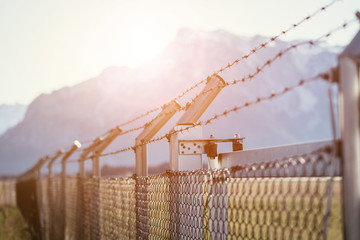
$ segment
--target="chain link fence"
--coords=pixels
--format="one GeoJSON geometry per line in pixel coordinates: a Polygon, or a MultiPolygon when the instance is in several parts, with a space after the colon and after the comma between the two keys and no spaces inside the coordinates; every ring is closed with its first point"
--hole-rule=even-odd
{"type": "Polygon", "coordinates": [[[0,180],[0,205],[8,205],[15,206],[16,204],[16,195],[15,186],[16,180],[14,179],[2,179],[4,180],[0,180]]]}
{"type": "Polygon", "coordinates": [[[269,162],[235,166],[229,169],[186,171],[168,171],[160,175],[146,177],[114,178],[107,178],[60,176],[22,181],[17,184],[19,206],[32,230],[36,239],[322,239],[325,235],[329,239],[343,239],[342,227],[341,176],[332,176],[331,171],[339,172],[339,159],[334,157],[329,148],[324,148],[310,154],[269,162]],[[326,205],[330,204],[330,213],[326,212],[326,205]],[[29,198],[30,192],[37,193],[29,198]]]}

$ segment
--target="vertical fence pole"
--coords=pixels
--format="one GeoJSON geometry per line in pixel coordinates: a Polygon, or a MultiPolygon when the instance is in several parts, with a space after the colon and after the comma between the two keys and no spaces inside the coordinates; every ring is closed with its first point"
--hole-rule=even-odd
{"type": "Polygon", "coordinates": [[[79,148],[81,147],[81,146],[80,142],[76,141],[75,141],[72,147],[69,151],[65,153],[61,160],[62,171],[61,172],[61,199],[60,206],[62,217],[61,222],[59,227],[60,229],[60,235],[59,239],[67,239],[66,234],[66,216],[67,218],[66,211],[66,201],[67,197],[66,192],[66,178],[67,174],[66,163],[67,159],[79,148]]]}
{"type": "Polygon", "coordinates": [[[53,205],[52,186],[52,164],[49,164],[48,167],[47,186],[47,195],[48,216],[47,220],[48,220],[47,224],[48,228],[48,237],[49,239],[53,239],[54,235],[54,223],[53,205]]]}
{"type": "Polygon", "coordinates": [[[101,194],[100,189],[100,181],[101,173],[99,157],[97,154],[91,157],[92,161],[92,196],[91,200],[92,204],[91,203],[92,210],[91,219],[92,223],[91,232],[91,239],[94,240],[99,240],[101,239],[101,235],[100,214],[100,203],[101,199],[100,194],[101,194]]]}
{"type": "Polygon", "coordinates": [[[53,164],[60,155],[63,154],[63,150],[59,150],[56,154],[56,155],[51,158],[50,159],[47,167],[48,167],[47,185],[48,205],[48,220],[47,224],[49,225],[49,238],[51,239],[55,239],[56,237],[55,219],[57,219],[56,215],[56,211],[59,211],[59,209],[56,209],[54,198],[53,194],[55,186],[53,183],[53,175],[52,168],[53,164]]]}
{"type": "Polygon", "coordinates": [[[340,56],[339,59],[340,96],[340,119],[342,143],[343,165],[343,202],[345,240],[356,240],[360,239],[360,154],[360,102],[359,85],[360,51],[360,31],[340,56]]]}
{"type": "Polygon", "coordinates": [[[94,224],[94,235],[93,239],[101,239],[101,232],[102,234],[101,227],[101,180],[100,182],[101,176],[100,155],[116,138],[116,137],[122,133],[122,131],[118,126],[110,131],[106,137],[97,145],[93,152],[92,161],[93,172],[94,184],[95,182],[94,189],[93,199],[94,203],[94,208],[93,212],[94,214],[93,218],[94,224]]]}
{"type": "Polygon", "coordinates": [[[66,159],[65,162],[62,158],[61,165],[62,169],[61,176],[61,200],[62,198],[60,205],[62,217],[61,222],[59,227],[60,229],[60,239],[65,239],[66,233],[66,159]]]}
{"type": "Polygon", "coordinates": [[[82,219],[84,215],[83,209],[84,191],[83,181],[85,177],[85,164],[84,162],[80,157],[79,162],[79,171],[77,177],[77,198],[76,205],[76,239],[83,239],[85,227],[84,229],[84,219],[82,219]]]}
{"type": "Polygon", "coordinates": [[[99,157],[102,152],[117,136],[121,134],[122,130],[118,127],[116,127],[108,132],[106,138],[99,138],[95,139],[91,145],[85,149],[83,151],[78,161],[79,163],[79,172],[77,182],[78,191],[77,202],[77,216],[76,214],[77,222],[76,239],[82,239],[89,234],[91,239],[101,239],[101,232],[100,211],[101,207],[100,198],[101,193],[100,184],[101,170],[99,157]],[[92,183],[94,183],[92,186],[92,196],[90,200],[90,204],[92,207],[92,209],[85,209],[84,202],[84,182],[86,173],[85,172],[85,161],[91,153],[93,154],[90,158],[92,161],[92,183]],[[90,212],[90,223],[85,223],[83,217],[86,212],[84,211],[90,212]],[[90,232],[85,232],[86,230],[90,230],[90,232]]]}
{"type": "Polygon", "coordinates": [[[145,126],[143,131],[136,137],[135,142],[136,146],[135,150],[136,160],[136,174],[138,177],[136,180],[135,190],[136,198],[136,221],[137,239],[147,239],[149,234],[148,221],[149,214],[148,213],[148,208],[147,189],[148,181],[146,177],[148,174],[147,142],[151,140],[158,132],[172,117],[180,108],[180,104],[176,101],[172,101],[168,104],[163,106],[161,111],[149,124],[145,126]]]}
{"type": "Polygon", "coordinates": [[[46,213],[44,207],[43,195],[42,182],[42,169],[43,165],[51,158],[49,156],[45,156],[47,157],[42,158],[37,165],[37,169],[36,167],[35,172],[34,180],[36,181],[35,186],[36,184],[36,192],[37,200],[38,210],[40,229],[41,232],[39,234],[41,237],[45,239],[46,233],[46,227],[45,229],[46,223],[46,213]]]}
{"type": "Polygon", "coordinates": [[[86,174],[85,169],[85,161],[90,153],[94,152],[95,148],[102,142],[102,138],[96,138],[90,146],[83,150],[83,151],[78,161],[79,163],[79,171],[77,181],[77,187],[78,191],[77,200],[77,205],[76,210],[77,208],[76,219],[77,228],[76,231],[76,239],[83,239],[86,237],[91,237],[91,232],[88,232],[89,228],[91,231],[91,224],[86,221],[92,219],[84,219],[84,217],[87,212],[91,212],[92,209],[85,209],[84,199],[84,186],[86,174]]]}
{"type": "Polygon", "coordinates": [[[84,217],[85,213],[84,202],[84,183],[86,175],[85,170],[85,161],[87,157],[91,152],[94,145],[95,147],[98,143],[99,139],[95,139],[92,145],[91,145],[85,149],[83,151],[78,161],[79,165],[79,170],[77,178],[77,195],[76,212],[77,210],[76,217],[76,239],[84,239],[87,234],[89,233],[85,233],[87,227],[85,221],[84,217]]]}
{"type": "Polygon", "coordinates": [[[42,193],[42,188],[41,184],[42,180],[41,181],[42,174],[41,170],[42,168],[42,164],[36,171],[35,182],[36,180],[35,186],[36,184],[36,192],[38,204],[38,211],[39,217],[40,229],[41,233],[38,234],[40,235],[39,237],[43,238],[45,234],[45,220],[46,222],[43,206],[44,208],[44,203],[42,197],[43,191],[42,193]]]}

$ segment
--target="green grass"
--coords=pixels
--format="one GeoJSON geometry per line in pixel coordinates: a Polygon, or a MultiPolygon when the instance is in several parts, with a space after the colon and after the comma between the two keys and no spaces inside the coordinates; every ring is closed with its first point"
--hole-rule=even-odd
{"type": "Polygon", "coordinates": [[[24,220],[21,215],[19,210],[15,207],[7,205],[1,205],[0,208],[0,240],[22,240],[31,239],[30,233],[24,220]]]}

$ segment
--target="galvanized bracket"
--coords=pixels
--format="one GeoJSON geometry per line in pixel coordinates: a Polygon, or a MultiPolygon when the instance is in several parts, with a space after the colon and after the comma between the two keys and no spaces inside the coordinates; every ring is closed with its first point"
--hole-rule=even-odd
{"type": "MultiPolygon", "coordinates": [[[[221,164],[218,160],[218,147],[217,143],[222,143],[231,142],[232,144],[233,151],[243,151],[243,141],[245,138],[236,137],[234,138],[224,138],[218,139],[214,138],[204,139],[178,139],[178,154],[181,161],[188,158],[196,160],[196,159],[200,159],[202,164],[202,154],[206,154],[209,160],[208,165],[209,168],[221,168],[221,164]]],[[[179,167],[184,164],[179,163],[179,167]]],[[[187,166],[190,167],[192,166],[187,166]]]]}
{"type": "Polygon", "coordinates": [[[231,142],[233,145],[233,151],[239,151],[243,150],[243,143],[244,137],[240,138],[227,138],[217,139],[213,138],[205,139],[180,139],[178,140],[179,148],[179,155],[186,155],[207,154],[208,157],[215,157],[218,155],[214,156],[214,150],[211,149],[210,146],[212,144],[227,142],[231,142]]]}

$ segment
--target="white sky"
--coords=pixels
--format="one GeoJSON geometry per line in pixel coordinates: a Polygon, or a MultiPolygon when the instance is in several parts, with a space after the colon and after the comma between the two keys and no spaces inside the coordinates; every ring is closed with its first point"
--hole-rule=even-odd
{"type": "MultiPolygon", "coordinates": [[[[126,0],[0,0],[0,103],[12,104],[17,102],[28,104],[41,93],[47,93],[64,86],[70,86],[98,75],[107,67],[117,65],[136,67],[160,53],[175,37],[179,29],[184,27],[209,31],[224,29],[239,35],[250,36],[257,34],[268,36],[276,35],[281,31],[331,1],[328,0],[303,0],[299,1],[285,0],[157,0],[150,1],[126,0]]],[[[360,0],[344,0],[336,3],[324,13],[319,14],[310,22],[304,24],[283,39],[288,40],[299,38],[316,38],[353,17],[356,10],[360,10],[360,0]]],[[[337,34],[328,42],[334,45],[346,45],[359,29],[359,24],[355,23],[345,31],[337,34]]]]}

